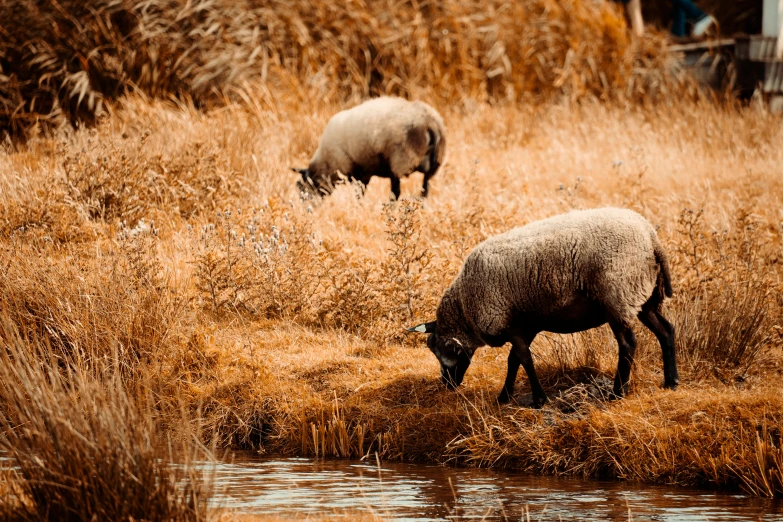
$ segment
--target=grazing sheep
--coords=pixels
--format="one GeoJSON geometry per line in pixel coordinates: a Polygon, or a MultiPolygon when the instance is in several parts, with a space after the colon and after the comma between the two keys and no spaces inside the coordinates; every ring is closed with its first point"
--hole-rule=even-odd
{"type": "Polygon", "coordinates": [[[636,345],[632,324],[636,316],[655,334],[662,348],[665,387],[675,389],[679,382],[676,360],[674,328],[660,312],[663,299],[672,295],[668,260],[654,229],[640,214],[624,209],[604,208],[572,212],[531,223],[485,240],[470,253],[457,277],[444,294],[437,310],[436,321],[419,325],[408,330],[430,334],[427,345],[440,361],[443,382],[451,389],[460,384],[476,349],[485,345],[496,347],[511,343],[506,381],[498,399],[501,404],[510,401],[519,365],[524,367],[531,384],[534,406],[546,403],[547,397],[537,378],[529,346],[539,332],[574,333],[609,323],[619,345],[619,361],[613,389],[616,398],[626,394],[636,345]]]}
{"type": "Polygon", "coordinates": [[[421,195],[427,197],[429,179],[435,174],[444,160],[445,152],[444,124],[436,109],[420,101],[410,102],[400,98],[382,97],[367,101],[353,108],[339,112],[330,119],[323,133],[318,147],[307,169],[291,168],[302,176],[297,185],[304,192],[327,195],[331,193],[341,174],[366,186],[372,176],[390,178],[392,192],[395,198],[400,197],[400,179],[415,171],[423,172],[424,177],[421,195]]]}

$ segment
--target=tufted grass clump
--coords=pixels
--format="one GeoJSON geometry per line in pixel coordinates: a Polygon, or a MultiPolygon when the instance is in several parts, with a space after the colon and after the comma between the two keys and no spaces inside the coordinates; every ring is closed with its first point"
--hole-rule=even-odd
{"type": "Polygon", "coordinates": [[[190,440],[180,443],[168,440],[157,430],[154,410],[140,397],[136,397],[119,375],[110,373],[107,368],[97,370],[92,362],[78,356],[54,358],[47,340],[33,333],[22,334],[7,315],[3,314],[0,320],[0,428],[4,434],[0,446],[13,470],[7,478],[11,488],[0,508],[0,515],[9,520],[88,520],[96,518],[110,520],[191,521],[206,520],[210,486],[203,474],[191,465],[194,458],[209,456],[190,440]]]}
{"type": "Polygon", "coordinates": [[[739,208],[732,223],[722,229],[708,226],[704,221],[704,211],[685,208],[680,212],[677,223],[678,240],[673,250],[683,263],[685,269],[680,283],[681,287],[674,301],[676,314],[674,323],[680,338],[680,357],[694,376],[711,377],[727,382],[745,379],[769,344],[773,335],[771,327],[774,315],[774,298],[769,282],[764,276],[768,260],[779,247],[760,231],[759,217],[744,208],[739,208]]]}
{"type": "Polygon", "coordinates": [[[94,257],[76,247],[60,249],[49,241],[29,244],[17,239],[3,252],[7,265],[0,277],[0,291],[3,295],[2,311],[24,338],[40,339],[50,356],[65,361],[84,361],[87,366],[118,373],[131,382],[141,379],[147,365],[158,359],[158,354],[175,344],[180,334],[177,329],[183,318],[183,299],[169,286],[157,256],[156,230],[148,226],[122,231],[109,247],[94,257]]]}

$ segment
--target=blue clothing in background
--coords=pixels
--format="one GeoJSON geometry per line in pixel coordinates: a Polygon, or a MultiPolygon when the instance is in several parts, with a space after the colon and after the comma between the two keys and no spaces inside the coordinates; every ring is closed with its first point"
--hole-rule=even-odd
{"type": "Polygon", "coordinates": [[[707,15],[690,0],[672,0],[673,8],[673,18],[671,31],[674,36],[682,37],[686,36],[686,21],[695,22],[705,17],[707,15]]]}

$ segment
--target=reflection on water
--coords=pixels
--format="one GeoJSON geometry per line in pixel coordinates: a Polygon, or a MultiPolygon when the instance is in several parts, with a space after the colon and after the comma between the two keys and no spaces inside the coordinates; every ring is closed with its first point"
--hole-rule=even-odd
{"type": "Polygon", "coordinates": [[[231,463],[218,463],[215,475],[218,491],[217,504],[232,511],[261,514],[295,515],[331,514],[349,511],[368,511],[396,520],[526,520],[526,508],[531,520],[629,520],[644,521],[783,521],[783,504],[779,501],[671,487],[653,487],[614,482],[581,481],[542,477],[491,470],[458,469],[419,464],[383,463],[380,468],[373,462],[299,459],[295,458],[267,459],[238,454],[231,463]]]}

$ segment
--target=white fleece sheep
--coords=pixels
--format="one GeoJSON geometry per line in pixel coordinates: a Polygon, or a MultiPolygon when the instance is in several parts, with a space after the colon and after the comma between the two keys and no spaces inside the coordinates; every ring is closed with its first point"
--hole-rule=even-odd
{"type": "Polygon", "coordinates": [[[460,384],[476,349],[484,345],[499,346],[511,341],[507,377],[498,401],[506,402],[510,399],[519,365],[523,364],[530,381],[535,406],[543,404],[547,398],[536,376],[529,347],[538,332],[575,333],[609,323],[618,342],[620,357],[613,392],[618,398],[626,393],[636,344],[632,326],[635,316],[656,335],[662,347],[665,387],[674,389],[679,382],[674,345],[674,328],[660,313],[662,300],[672,294],[667,257],[651,224],[638,214],[628,209],[603,208],[593,210],[575,211],[531,223],[485,240],[469,254],[459,274],[443,296],[434,322],[417,326],[410,331],[429,332],[428,345],[439,359],[444,383],[451,388],[460,384]]]}
{"type": "Polygon", "coordinates": [[[302,175],[298,185],[301,190],[319,194],[330,194],[341,174],[366,186],[372,176],[390,178],[392,192],[397,199],[400,194],[400,179],[415,171],[424,173],[422,195],[427,196],[429,181],[443,162],[445,154],[445,141],[443,120],[434,108],[420,101],[411,102],[396,97],[383,97],[370,100],[350,109],[339,112],[330,119],[307,169],[292,169],[302,175]]]}

